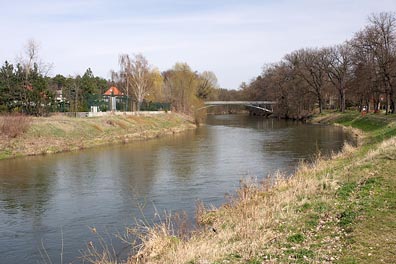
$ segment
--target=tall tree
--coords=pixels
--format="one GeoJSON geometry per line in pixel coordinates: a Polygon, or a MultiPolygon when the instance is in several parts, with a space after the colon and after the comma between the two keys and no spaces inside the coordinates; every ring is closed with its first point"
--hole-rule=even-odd
{"type": "Polygon", "coordinates": [[[218,88],[218,83],[216,75],[213,72],[209,71],[205,71],[198,75],[199,81],[198,79],[197,96],[202,99],[207,99],[213,91],[214,89],[218,88]]]}
{"type": "Polygon", "coordinates": [[[95,77],[91,69],[89,67],[85,72],[81,78],[81,87],[83,91],[83,95],[94,94],[99,92],[97,86],[95,77]]]}
{"type": "Polygon", "coordinates": [[[325,58],[324,64],[323,64],[329,80],[333,85],[336,89],[338,94],[339,108],[340,112],[344,112],[346,108],[346,96],[347,82],[351,79],[352,75],[352,54],[350,45],[348,43],[344,43],[344,44],[324,49],[323,50],[325,58]]]}
{"type": "Polygon", "coordinates": [[[33,39],[29,39],[25,45],[22,55],[20,55],[17,59],[17,63],[21,65],[25,73],[25,79],[28,79],[29,74],[30,74],[33,69],[33,67],[37,67],[37,71],[40,75],[45,76],[47,76],[53,66],[51,63],[47,63],[42,61],[39,56],[40,46],[38,42],[33,39]]]}
{"type": "Polygon", "coordinates": [[[316,96],[319,109],[319,112],[322,113],[324,105],[324,99],[325,79],[326,75],[325,66],[325,55],[323,51],[318,49],[301,49],[285,56],[286,61],[288,61],[291,68],[293,69],[294,73],[305,81],[309,88],[309,91],[316,96]]]}
{"type": "Polygon", "coordinates": [[[380,13],[378,14],[374,14],[369,17],[369,24],[361,31],[356,34],[352,42],[353,45],[358,56],[371,57],[375,72],[376,72],[386,97],[386,113],[393,112],[395,111],[395,101],[394,96],[396,69],[396,17],[395,13],[380,13]]]}
{"type": "Polygon", "coordinates": [[[152,87],[149,94],[147,94],[146,99],[150,101],[160,102],[164,102],[165,101],[164,88],[163,81],[164,83],[163,77],[160,72],[157,68],[154,68],[152,71],[152,78],[153,82],[152,83],[152,87]]]}
{"type": "Polygon", "coordinates": [[[197,75],[193,72],[188,64],[184,63],[176,63],[171,70],[164,73],[164,83],[167,96],[169,100],[178,112],[191,113],[195,104],[197,100],[197,95],[198,79],[197,75]]]}
{"type": "Polygon", "coordinates": [[[16,91],[15,87],[17,87],[18,86],[17,81],[14,70],[14,66],[6,61],[2,67],[1,66],[0,73],[0,111],[11,111],[15,104],[16,91]]]}
{"type": "Polygon", "coordinates": [[[132,59],[128,54],[122,54],[119,58],[119,62],[121,69],[120,76],[122,76],[125,80],[127,94],[128,96],[131,91],[138,103],[138,111],[140,111],[140,106],[144,99],[148,94],[153,87],[154,79],[154,73],[151,67],[145,57],[141,54],[134,55],[132,59]]]}

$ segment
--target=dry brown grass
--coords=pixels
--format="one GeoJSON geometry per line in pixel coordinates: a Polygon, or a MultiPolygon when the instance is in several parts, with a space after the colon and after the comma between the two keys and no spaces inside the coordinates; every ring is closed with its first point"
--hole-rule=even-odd
{"type": "Polygon", "coordinates": [[[308,167],[304,164],[292,179],[285,179],[283,175],[278,174],[273,177],[260,183],[253,179],[242,182],[240,188],[227,204],[217,209],[205,209],[201,204],[198,208],[197,218],[202,229],[192,233],[188,239],[184,239],[178,235],[173,222],[167,220],[152,227],[145,227],[145,229],[134,229],[133,234],[141,234],[139,247],[136,255],[129,259],[128,263],[211,263],[233,252],[237,252],[246,260],[259,253],[263,245],[267,244],[277,238],[276,226],[285,219],[290,219],[294,216],[290,206],[297,201],[296,196],[307,195],[317,190],[317,183],[300,176],[308,167]]]}
{"type": "Polygon", "coordinates": [[[361,162],[369,161],[372,160],[377,157],[380,156],[383,158],[385,158],[391,160],[396,160],[396,158],[394,155],[393,157],[392,149],[395,148],[396,144],[396,137],[393,137],[388,140],[381,142],[378,148],[374,149],[369,151],[366,156],[361,162]]]}
{"type": "MultiPolygon", "coordinates": [[[[144,232],[141,231],[140,244],[136,255],[128,260],[128,264],[143,263],[213,263],[228,256],[236,251],[242,264],[262,252],[263,247],[267,247],[274,241],[285,235],[277,230],[285,222],[292,222],[298,215],[294,209],[300,206],[313,195],[324,193],[328,190],[337,188],[337,183],[330,173],[323,172],[328,169],[328,161],[319,158],[312,164],[301,163],[293,177],[289,178],[282,174],[278,173],[260,182],[255,179],[250,179],[243,181],[235,196],[230,198],[228,203],[219,208],[206,208],[200,203],[197,208],[197,220],[202,228],[191,233],[188,239],[183,238],[178,235],[172,222],[167,220],[152,227],[145,227],[144,232]]],[[[355,149],[347,144],[342,154],[336,154],[335,158],[344,155],[352,155],[355,149]]],[[[138,230],[134,230],[134,234],[139,234],[138,230]]]]}
{"type": "Polygon", "coordinates": [[[0,115],[0,134],[9,138],[15,138],[24,133],[28,130],[31,124],[31,118],[27,116],[20,114],[10,114],[8,115],[0,115]]]}
{"type": "Polygon", "coordinates": [[[90,118],[74,118],[57,115],[49,117],[45,117],[5,116],[0,116],[0,159],[10,158],[18,156],[31,155],[39,155],[67,151],[71,151],[103,145],[112,144],[124,143],[135,140],[147,139],[184,131],[195,127],[194,125],[186,121],[176,114],[169,114],[152,117],[148,116],[138,116],[131,119],[127,116],[121,116],[90,118]],[[25,131],[28,131],[23,136],[19,136],[25,131]]]}

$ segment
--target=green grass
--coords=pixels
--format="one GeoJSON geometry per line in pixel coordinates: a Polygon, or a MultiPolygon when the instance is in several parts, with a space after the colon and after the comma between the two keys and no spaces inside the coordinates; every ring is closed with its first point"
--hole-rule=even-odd
{"type": "Polygon", "coordinates": [[[275,248],[282,249],[277,256],[278,261],[284,263],[317,263],[329,261],[339,263],[396,263],[396,146],[391,144],[371,159],[366,159],[370,152],[377,149],[379,143],[388,138],[396,136],[395,116],[369,114],[364,117],[354,112],[348,112],[331,119],[330,123],[336,123],[358,129],[365,133],[363,145],[349,157],[344,157],[329,163],[326,174],[335,176],[338,182],[338,186],[335,190],[323,183],[318,183],[323,190],[320,195],[309,197],[295,209],[297,216],[292,222],[283,225],[279,232],[291,234],[275,243],[275,248]]]}
{"type": "Polygon", "coordinates": [[[349,198],[355,189],[357,185],[355,182],[346,182],[338,189],[337,194],[337,195],[340,199],[345,200],[349,198]]]}
{"type": "Polygon", "coordinates": [[[387,139],[391,137],[396,136],[396,130],[395,119],[396,119],[394,115],[374,114],[368,114],[362,117],[359,113],[353,112],[348,112],[331,121],[345,126],[353,127],[369,134],[371,138],[371,142],[378,142],[387,139]]]}
{"type": "MultiPolygon", "coordinates": [[[[339,226],[350,233],[344,241],[346,248],[337,263],[396,263],[396,164],[395,160],[396,156],[395,146],[391,144],[373,160],[368,160],[362,164],[356,165],[347,173],[348,177],[344,178],[338,190],[335,202],[338,203],[339,217],[339,226]]],[[[367,137],[363,147],[357,152],[356,156],[365,157],[371,149],[376,149],[378,142],[396,136],[395,116],[387,115],[369,114],[363,117],[353,113],[346,113],[338,118],[333,122],[359,129],[365,132],[367,137]]]]}
{"type": "Polygon", "coordinates": [[[317,227],[319,223],[320,216],[317,214],[308,214],[305,221],[305,226],[309,229],[311,229],[317,227]]]}
{"type": "Polygon", "coordinates": [[[348,120],[337,120],[337,123],[342,124],[347,126],[351,126],[355,128],[359,129],[365,132],[372,132],[376,130],[384,128],[389,122],[388,119],[380,119],[375,117],[377,116],[370,115],[362,116],[358,116],[348,115],[350,116],[346,119],[348,120]]]}
{"type": "Polygon", "coordinates": [[[289,260],[289,261],[293,262],[295,261],[298,263],[309,263],[308,260],[306,262],[305,259],[313,258],[314,257],[314,253],[312,250],[304,248],[300,248],[302,249],[289,249],[284,252],[287,257],[289,260]],[[292,260],[294,260],[294,261],[290,261],[292,260]]]}
{"type": "Polygon", "coordinates": [[[305,239],[303,234],[299,233],[292,235],[287,238],[287,241],[291,243],[302,243],[304,240],[305,239]]]}
{"type": "Polygon", "coordinates": [[[339,223],[344,224],[354,227],[348,242],[348,251],[345,251],[339,263],[396,263],[396,181],[395,177],[396,167],[396,162],[387,160],[376,160],[374,165],[374,169],[380,177],[375,177],[367,179],[359,188],[355,195],[356,199],[353,204],[353,209],[344,213],[344,220],[339,223]]]}
{"type": "Polygon", "coordinates": [[[0,154],[0,160],[3,159],[9,158],[11,156],[11,152],[6,150],[5,151],[1,151],[0,154]]]}

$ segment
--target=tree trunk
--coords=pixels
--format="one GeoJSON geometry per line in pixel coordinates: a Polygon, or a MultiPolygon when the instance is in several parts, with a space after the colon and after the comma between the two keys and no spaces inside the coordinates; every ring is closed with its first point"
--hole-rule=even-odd
{"type": "Polygon", "coordinates": [[[370,100],[368,99],[366,99],[367,111],[367,113],[370,112],[371,108],[370,107],[370,100]]]}
{"type": "Polygon", "coordinates": [[[323,111],[323,100],[320,98],[318,98],[319,110],[320,115],[323,111]]]}
{"type": "Polygon", "coordinates": [[[139,100],[137,103],[137,112],[140,112],[142,102],[139,100]]]}
{"type": "Polygon", "coordinates": [[[359,111],[360,113],[363,109],[364,98],[363,100],[363,98],[360,98],[359,111]]]}
{"type": "Polygon", "coordinates": [[[345,89],[340,89],[339,92],[339,98],[340,108],[340,112],[345,112],[346,108],[345,95],[345,89]]]}
{"type": "Polygon", "coordinates": [[[388,91],[386,94],[386,114],[389,114],[390,113],[391,101],[390,95],[388,91]]]}
{"type": "Polygon", "coordinates": [[[374,100],[373,104],[374,102],[374,112],[377,113],[379,109],[379,104],[380,104],[379,100],[375,99],[374,100]]]}

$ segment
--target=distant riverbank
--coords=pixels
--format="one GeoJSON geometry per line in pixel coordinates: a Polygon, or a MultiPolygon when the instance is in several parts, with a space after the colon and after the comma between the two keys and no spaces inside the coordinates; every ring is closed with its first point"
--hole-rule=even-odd
{"type": "MultiPolygon", "coordinates": [[[[396,241],[396,176],[396,119],[392,116],[370,114],[363,117],[354,111],[342,114],[331,113],[318,116],[312,121],[329,124],[338,124],[359,131],[361,143],[357,148],[346,144],[342,152],[335,154],[329,159],[318,158],[313,164],[301,164],[292,177],[287,179],[282,175],[274,175],[266,181],[247,180],[241,183],[241,187],[228,203],[218,208],[207,208],[203,205],[198,206],[197,221],[202,228],[192,233],[186,233],[177,217],[174,225],[167,221],[146,227],[143,235],[138,227],[137,234],[141,239],[142,243],[137,254],[129,259],[127,263],[299,263],[392,263],[396,261],[395,253],[392,249],[396,241]]],[[[103,263],[103,258],[107,258],[109,252],[97,255],[99,263],[103,263]]],[[[133,228],[127,232],[134,233],[133,228]]]]}
{"type": "Polygon", "coordinates": [[[17,116],[6,117],[2,116],[0,122],[3,127],[2,136],[0,140],[0,159],[32,155],[42,155],[61,152],[72,151],[103,145],[125,143],[135,140],[144,140],[182,132],[196,127],[189,117],[173,113],[148,116],[112,116],[88,118],[74,118],[57,115],[45,118],[43,117],[38,118],[17,116]]]}

